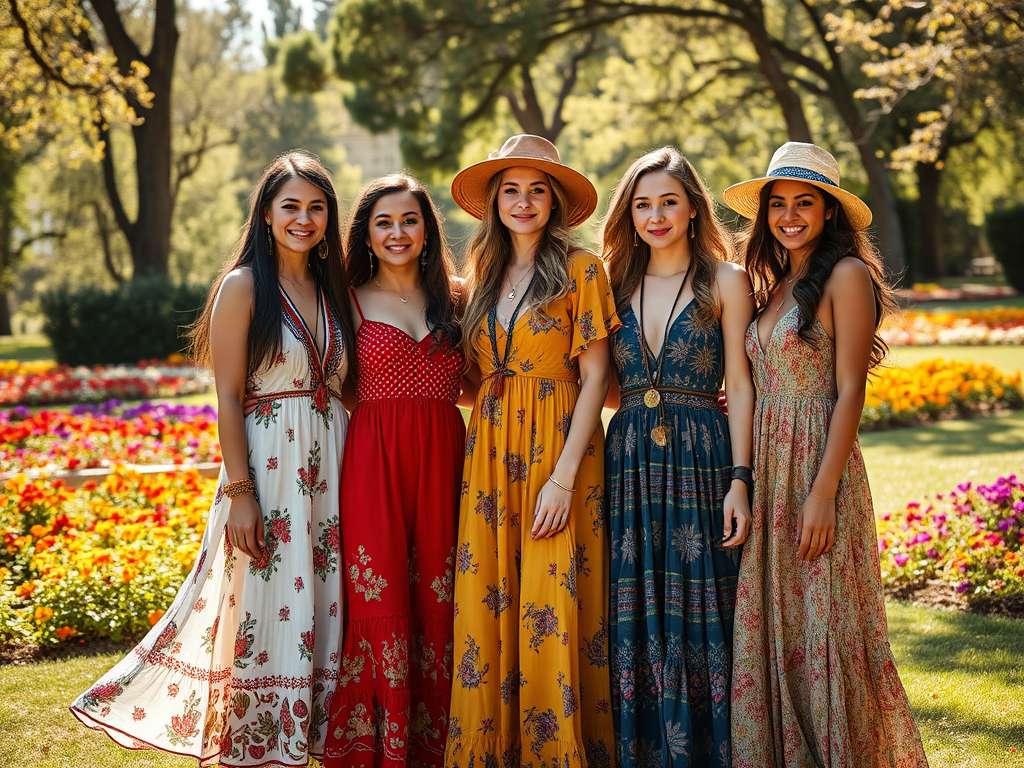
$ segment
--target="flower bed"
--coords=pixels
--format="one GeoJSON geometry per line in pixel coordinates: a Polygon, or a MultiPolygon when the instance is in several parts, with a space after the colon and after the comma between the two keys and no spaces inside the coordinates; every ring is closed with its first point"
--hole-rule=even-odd
{"type": "Polygon", "coordinates": [[[944,288],[934,283],[917,283],[908,289],[900,289],[895,292],[904,301],[920,302],[937,301],[964,301],[1003,298],[1009,298],[1018,294],[1012,287],[1004,285],[997,286],[978,284],[968,284],[958,288],[944,288]]]}
{"type": "Polygon", "coordinates": [[[30,469],[40,469],[48,472],[113,466],[117,464],[192,464],[221,460],[216,428],[216,410],[211,406],[204,407],[145,403],[133,408],[124,408],[118,401],[109,401],[103,405],[77,406],[69,412],[43,411],[33,414],[23,405],[8,412],[0,412],[0,472],[18,472],[30,469]]]}
{"type": "Polygon", "coordinates": [[[128,399],[142,399],[160,397],[171,397],[206,392],[212,384],[212,376],[206,368],[198,368],[178,357],[164,361],[150,361],[131,366],[93,367],[69,367],[50,362],[32,362],[0,361],[0,406],[99,402],[113,398],[128,399]]]}
{"type": "Polygon", "coordinates": [[[878,541],[883,582],[887,592],[908,596],[937,583],[952,597],[958,596],[970,607],[991,609],[1003,604],[1024,606],[1024,484],[1014,474],[987,485],[960,484],[952,493],[937,496],[933,503],[925,505],[915,501],[908,504],[904,513],[882,516],[878,522],[878,541]]]}
{"type": "Polygon", "coordinates": [[[881,335],[890,346],[973,345],[1024,345],[1024,309],[1012,308],[998,308],[989,310],[966,311],[954,313],[932,313],[916,311],[907,312],[889,319],[882,326],[881,335]]]}
{"type": "Polygon", "coordinates": [[[6,481],[0,502],[0,643],[26,643],[53,644],[68,640],[121,639],[139,636],[157,621],[172,600],[197,555],[216,481],[204,478],[194,471],[146,476],[122,470],[107,477],[103,483],[88,482],[81,489],[67,489],[60,480],[31,482],[23,475],[6,481]]]}
{"type": "Polygon", "coordinates": [[[868,380],[864,409],[861,418],[861,429],[868,429],[917,424],[932,420],[970,416],[997,411],[1024,407],[1021,373],[1003,374],[989,364],[933,359],[905,368],[882,368],[868,380]]]}

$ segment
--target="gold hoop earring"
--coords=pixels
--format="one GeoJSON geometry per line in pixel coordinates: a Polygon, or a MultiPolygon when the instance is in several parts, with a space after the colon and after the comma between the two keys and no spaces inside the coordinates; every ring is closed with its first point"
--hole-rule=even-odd
{"type": "Polygon", "coordinates": [[[321,241],[318,248],[318,255],[321,260],[325,260],[328,256],[329,252],[329,247],[326,240],[326,235],[321,241]]]}

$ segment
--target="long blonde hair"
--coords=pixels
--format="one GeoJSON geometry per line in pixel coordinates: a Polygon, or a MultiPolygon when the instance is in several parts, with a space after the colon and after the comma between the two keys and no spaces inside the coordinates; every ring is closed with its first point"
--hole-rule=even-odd
{"type": "MultiPolygon", "coordinates": [[[[500,287],[513,252],[511,234],[499,217],[497,201],[503,175],[500,171],[492,177],[487,188],[484,216],[467,251],[466,270],[467,305],[463,318],[463,347],[467,361],[473,357],[473,343],[479,328],[498,299],[500,287]]],[[[573,245],[572,233],[567,224],[568,198],[562,186],[551,176],[546,177],[555,202],[548,222],[534,253],[535,275],[529,298],[532,311],[543,312],[544,307],[567,294],[570,286],[568,258],[573,245]]]]}
{"type": "Polygon", "coordinates": [[[601,232],[602,258],[607,265],[617,311],[623,311],[629,304],[633,294],[645,274],[650,257],[650,246],[636,235],[632,217],[632,202],[639,179],[648,173],[667,172],[683,186],[691,208],[697,212],[692,221],[694,236],[691,241],[692,285],[698,315],[705,320],[717,320],[720,313],[712,295],[717,273],[716,262],[732,260],[731,241],[714,211],[713,200],[705,185],[687,159],[674,147],[662,147],[639,158],[626,171],[615,190],[601,232]]]}

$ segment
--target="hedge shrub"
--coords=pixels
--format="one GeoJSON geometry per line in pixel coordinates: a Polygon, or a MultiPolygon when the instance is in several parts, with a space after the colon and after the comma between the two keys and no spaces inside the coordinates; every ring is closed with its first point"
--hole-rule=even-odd
{"type": "Polygon", "coordinates": [[[92,286],[78,287],[64,285],[46,292],[41,298],[41,307],[45,317],[43,331],[49,340],[58,362],[71,365],[131,363],[156,358],[164,358],[185,348],[184,330],[195,318],[205,302],[207,288],[184,283],[176,284],[166,277],[149,276],[132,279],[113,290],[92,286]]]}
{"type": "Polygon", "coordinates": [[[994,254],[1002,266],[1007,282],[1018,291],[1024,292],[1024,204],[989,213],[986,218],[986,233],[989,244],[994,254]]]}

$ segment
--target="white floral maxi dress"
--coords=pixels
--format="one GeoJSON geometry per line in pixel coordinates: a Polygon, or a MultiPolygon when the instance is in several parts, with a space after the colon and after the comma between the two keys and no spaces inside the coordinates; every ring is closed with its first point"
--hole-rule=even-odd
{"type": "Polygon", "coordinates": [[[197,561],[169,609],[138,646],[71,705],[72,712],[87,726],[102,730],[123,747],[157,749],[199,759],[202,765],[256,766],[270,764],[306,767],[308,758],[322,755],[341,647],[342,588],[338,572],[340,464],[348,417],[327,386],[339,383],[346,367],[340,325],[322,302],[327,341],[321,358],[300,315],[282,290],[283,338],[281,353],[270,368],[249,380],[249,397],[258,397],[259,407],[245,419],[251,472],[264,522],[267,554],[257,562],[231,547],[224,532],[231,501],[221,491],[227,477],[222,473],[197,561]]]}

